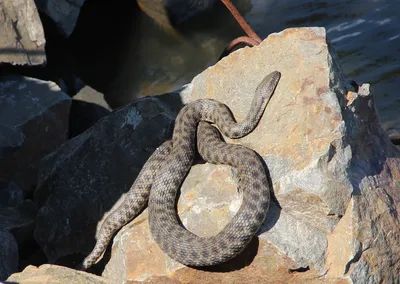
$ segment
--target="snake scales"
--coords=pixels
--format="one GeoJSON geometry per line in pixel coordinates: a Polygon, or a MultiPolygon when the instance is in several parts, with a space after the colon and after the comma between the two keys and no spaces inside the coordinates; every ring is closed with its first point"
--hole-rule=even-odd
{"type": "Polygon", "coordinates": [[[228,144],[222,141],[218,130],[207,122],[215,123],[224,135],[231,138],[239,138],[247,135],[256,127],[272,94],[280,78],[280,72],[274,71],[265,77],[256,90],[249,112],[244,120],[237,123],[227,106],[215,100],[209,99],[198,100],[188,104],[181,110],[176,119],[172,140],[166,141],[156,150],[145,164],[121,205],[114,211],[109,214],[100,229],[95,247],[78,268],[84,270],[91,266],[101,257],[114,233],[131,220],[139,213],[148,200],[149,220],[151,234],[162,250],[172,258],[186,265],[193,266],[208,266],[224,262],[239,254],[256,233],[264,221],[268,210],[270,198],[270,191],[262,163],[253,151],[243,146],[228,144]],[[177,191],[192,165],[196,151],[196,131],[198,150],[203,159],[209,162],[219,164],[228,164],[238,169],[239,183],[239,188],[243,193],[242,205],[236,214],[223,230],[216,235],[208,238],[200,237],[183,228],[177,217],[175,206],[177,191]]]}

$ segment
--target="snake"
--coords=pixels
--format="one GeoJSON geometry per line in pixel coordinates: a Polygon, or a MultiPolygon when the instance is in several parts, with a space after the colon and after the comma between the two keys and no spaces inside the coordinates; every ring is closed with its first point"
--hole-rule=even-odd
{"type": "Polygon", "coordinates": [[[242,121],[237,122],[228,106],[214,99],[199,99],[185,105],[177,115],[171,140],[166,141],[156,149],[144,165],[120,206],[108,215],[99,230],[94,248],[76,269],[86,270],[101,258],[114,234],[137,215],[148,202],[148,219],[151,234],[161,250],[171,258],[185,265],[198,267],[214,265],[225,262],[239,254],[256,234],[266,218],[270,201],[270,187],[263,164],[257,154],[252,150],[240,145],[224,143],[219,133],[233,139],[244,137],[253,131],[257,126],[281,76],[281,72],[273,71],[258,84],[247,115],[242,121]],[[201,237],[184,228],[176,213],[176,197],[179,189],[194,161],[197,149],[204,161],[216,164],[226,164],[237,168],[238,188],[242,193],[242,203],[238,211],[225,227],[216,235],[209,237],[201,237]],[[214,124],[219,128],[213,127],[210,123],[214,124]]]}

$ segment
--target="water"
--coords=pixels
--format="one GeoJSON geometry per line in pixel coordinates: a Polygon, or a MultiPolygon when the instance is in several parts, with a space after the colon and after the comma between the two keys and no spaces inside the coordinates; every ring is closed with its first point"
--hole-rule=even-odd
{"type": "Polygon", "coordinates": [[[393,0],[331,1],[302,1],[296,0],[276,1],[252,0],[253,9],[244,16],[260,36],[265,37],[271,32],[282,30],[289,27],[312,26],[322,26],[326,28],[328,37],[334,46],[345,74],[359,83],[367,82],[372,84],[375,94],[378,111],[385,128],[389,128],[395,125],[400,126],[400,95],[399,91],[400,85],[400,1],[393,0]]]}
{"type": "MultiPolygon", "coordinates": [[[[193,77],[215,63],[227,43],[234,38],[243,34],[243,32],[223,5],[218,0],[212,8],[201,12],[182,23],[177,20],[175,27],[183,38],[178,38],[169,32],[164,31],[148,17],[138,11],[129,23],[128,16],[117,10],[113,21],[110,9],[103,7],[104,15],[97,10],[94,14],[100,15],[97,23],[104,23],[104,17],[115,24],[124,19],[120,27],[115,26],[108,32],[103,31],[111,24],[105,24],[99,28],[92,16],[88,21],[92,26],[91,31],[97,30],[100,35],[106,33],[101,43],[95,46],[96,53],[100,60],[91,57],[93,53],[89,47],[84,57],[87,62],[85,74],[91,74],[92,78],[87,77],[86,82],[104,93],[110,104],[114,107],[126,104],[139,96],[159,94],[173,90],[192,80],[193,77]],[[103,45],[107,46],[107,50],[101,51],[103,45]],[[124,32],[118,35],[118,31],[123,28],[124,32]],[[98,63],[105,60],[106,64],[98,63]]],[[[399,92],[400,86],[400,0],[364,0],[360,1],[350,0],[315,1],[295,0],[232,0],[259,36],[263,38],[274,32],[279,32],[290,27],[313,26],[322,26],[326,28],[328,36],[334,46],[345,74],[359,83],[366,82],[371,83],[375,92],[378,111],[383,124],[386,129],[396,126],[400,128],[400,96],[399,92]]],[[[88,34],[84,33],[80,43],[88,34]]]]}

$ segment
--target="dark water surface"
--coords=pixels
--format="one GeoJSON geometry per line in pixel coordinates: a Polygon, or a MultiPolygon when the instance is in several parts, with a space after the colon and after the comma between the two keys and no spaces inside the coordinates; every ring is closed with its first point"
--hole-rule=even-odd
{"type": "MultiPolygon", "coordinates": [[[[110,104],[114,107],[125,105],[139,96],[159,94],[176,89],[191,81],[193,77],[209,66],[215,64],[227,43],[234,38],[244,33],[227,10],[219,1],[215,0],[216,4],[209,9],[181,23],[177,21],[175,26],[183,38],[176,38],[165,32],[140,10],[129,16],[134,7],[121,8],[128,14],[124,15],[119,11],[113,13],[105,3],[92,14],[100,19],[96,22],[93,17],[88,17],[87,29],[79,40],[81,56],[81,66],[89,76],[83,79],[95,88],[104,93],[110,104]],[[98,32],[101,42],[96,43],[91,39],[83,46],[81,39],[88,39],[88,33],[98,32]],[[118,23],[124,33],[119,33],[118,23]],[[115,26],[110,29],[111,21],[115,26]]],[[[375,92],[378,111],[386,129],[394,125],[400,126],[400,60],[400,0],[377,0],[347,1],[343,0],[321,1],[287,0],[237,0],[233,2],[262,39],[271,33],[278,32],[290,27],[313,26],[322,26],[326,28],[328,36],[334,46],[346,75],[359,83],[366,82],[371,83],[375,92]]],[[[87,4],[98,5],[96,0],[87,4]]],[[[80,38],[78,27],[75,37],[80,38]]],[[[131,1],[129,5],[136,5],[136,1],[131,1]]],[[[184,0],[173,0],[178,4],[184,0]]],[[[83,8],[82,17],[87,12],[83,8]]],[[[89,13],[95,9],[87,9],[89,13]]]]}

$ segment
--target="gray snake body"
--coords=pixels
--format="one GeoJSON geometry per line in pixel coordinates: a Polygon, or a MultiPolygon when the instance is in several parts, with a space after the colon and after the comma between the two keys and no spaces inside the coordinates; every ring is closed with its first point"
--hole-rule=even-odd
{"type": "Polygon", "coordinates": [[[193,266],[207,266],[225,262],[238,254],[245,247],[261,226],[267,214],[270,198],[270,191],[262,163],[253,151],[240,145],[232,145],[224,143],[219,136],[219,132],[205,121],[215,123],[224,135],[231,138],[239,138],[247,135],[256,127],[272,94],[280,78],[280,72],[274,71],[265,77],[257,88],[249,112],[244,120],[237,123],[226,105],[211,99],[198,100],[188,104],[181,110],[176,119],[172,140],[164,142],[152,155],[142,169],[122,204],[106,218],[99,232],[95,247],[78,268],[85,270],[100,258],[114,233],[137,215],[148,199],[149,221],[151,233],[159,246],[167,255],[183,264],[193,266]],[[207,161],[218,164],[228,164],[237,168],[239,177],[239,188],[243,193],[243,199],[241,207],[233,218],[219,234],[208,238],[200,237],[183,228],[178,220],[175,206],[177,191],[192,165],[196,151],[196,131],[199,154],[207,161]]]}

